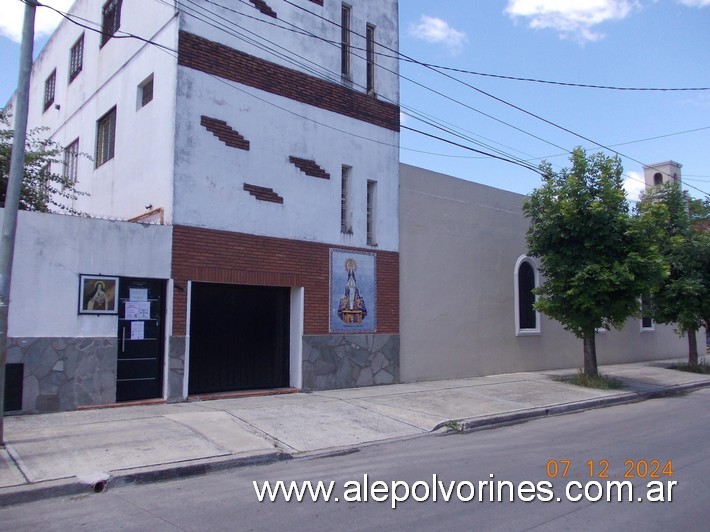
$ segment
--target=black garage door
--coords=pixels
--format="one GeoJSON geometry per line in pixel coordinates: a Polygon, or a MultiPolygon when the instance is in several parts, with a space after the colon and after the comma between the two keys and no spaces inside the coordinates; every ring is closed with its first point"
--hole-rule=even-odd
{"type": "Polygon", "coordinates": [[[218,392],[285,387],[289,385],[289,323],[290,289],[283,287],[269,287],[204,283],[192,283],[190,322],[189,395],[218,392]]]}

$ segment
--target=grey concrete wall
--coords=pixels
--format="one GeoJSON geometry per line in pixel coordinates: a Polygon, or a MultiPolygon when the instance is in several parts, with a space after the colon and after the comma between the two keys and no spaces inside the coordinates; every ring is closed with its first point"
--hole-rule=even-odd
{"type": "MultiPolygon", "coordinates": [[[[528,224],[520,209],[524,196],[402,164],[400,178],[400,294],[401,376],[403,382],[464,377],[522,371],[580,367],[582,363],[582,342],[564,330],[558,323],[542,317],[540,335],[515,336],[514,268],[519,257],[526,254],[525,234],[528,224]]],[[[597,355],[600,364],[617,363],[682,356],[687,356],[687,339],[678,337],[670,327],[655,326],[655,332],[641,332],[639,320],[631,319],[623,331],[608,331],[597,336],[597,355]]]]}
{"type": "Polygon", "coordinates": [[[78,310],[80,274],[95,274],[162,279],[170,279],[172,240],[172,227],[21,211],[19,215],[11,287],[11,303],[9,319],[9,337],[108,337],[116,334],[118,324],[117,315],[79,315],[78,310]]]}
{"type": "Polygon", "coordinates": [[[8,363],[24,363],[23,396],[23,412],[50,412],[75,409],[79,406],[115,403],[118,315],[79,315],[78,310],[80,274],[100,274],[116,276],[168,279],[170,275],[172,236],[172,227],[27,212],[19,212],[9,309],[8,363]]]}
{"type": "Polygon", "coordinates": [[[303,336],[302,389],[308,391],[359,387],[400,382],[399,354],[400,340],[399,335],[327,335],[323,336],[303,336]]]}

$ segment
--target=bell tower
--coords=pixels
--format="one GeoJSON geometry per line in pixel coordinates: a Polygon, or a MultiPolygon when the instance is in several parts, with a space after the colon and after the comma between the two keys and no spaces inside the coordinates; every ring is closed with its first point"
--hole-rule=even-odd
{"type": "Polygon", "coordinates": [[[644,166],[644,176],[646,189],[670,182],[682,185],[681,174],[681,164],[674,161],[667,161],[650,165],[644,166]]]}

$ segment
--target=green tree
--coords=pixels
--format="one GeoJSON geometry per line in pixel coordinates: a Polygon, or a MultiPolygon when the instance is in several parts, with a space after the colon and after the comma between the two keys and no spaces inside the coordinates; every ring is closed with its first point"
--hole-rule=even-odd
{"type": "Polygon", "coordinates": [[[639,314],[640,296],[648,292],[665,273],[655,245],[653,226],[641,218],[632,218],[623,185],[622,168],[619,158],[611,158],[599,153],[588,157],[583,148],[576,148],[571,155],[571,167],[555,173],[549,163],[542,162],[543,184],[524,202],[523,211],[530,221],[527,239],[530,255],[540,258],[544,282],[536,291],[536,309],[563,324],[564,328],[583,340],[584,372],[590,376],[598,376],[595,336],[597,329],[621,328],[628,317],[639,314]]]}
{"type": "MultiPolygon", "coordinates": [[[[51,168],[63,168],[64,148],[57,143],[42,136],[47,128],[36,128],[29,131],[27,135],[24,173],[20,195],[19,208],[23,210],[43,212],[55,212],[71,214],[81,214],[72,207],[72,202],[85,193],[78,190],[74,181],[62,172],[52,172],[51,168]]],[[[0,110],[0,207],[4,207],[7,187],[14,131],[10,127],[10,116],[7,110],[0,110]]]]}
{"type": "Polygon", "coordinates": [[[650,316],[658,323],[675,325],[677,333],[688,336],[689,347],[688,365],[698,365],[697,332],[710,319],[710,236],[703,225],[710,217],[710,202],[692,199],[678,184],[668,183],[652,189],[645,193],[637,208],[639,215],[645,217],[659,228],[658,246],[670,274],[660,282],[653,292],[650,301],[650,316]]]}

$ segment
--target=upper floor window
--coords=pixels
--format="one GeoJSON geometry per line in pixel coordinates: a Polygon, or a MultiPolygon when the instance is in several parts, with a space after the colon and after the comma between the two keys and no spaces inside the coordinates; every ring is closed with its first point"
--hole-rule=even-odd
{"type": "Polygon", "coordinates": [[[352,234],[350,198],[350,183],[351,167],[343,165],[342,167],[341,180],[341,233],[348,234],[352,234]]]}
{"type": "Polygon", "coordinates": [[[368,93],[375,93],[375,27],[369,23],[366,28],[366,52],[367,72],[366,85],[368,93]]]}
{"type": "Polygon", "coordinates": [[[153,98],[154,79],[154,75],[152,74],[142,82],[138,87],[137,104],[137,108],[141,108],[148,104],[153,98]]]}
{"type": "Polygon", "coordinates": [[[654,186],[659,186],[663,184],[663,177],[661,173],[659,172],[654,174],[654,186]]]}
{"type": "Polygon", "coordinates": [[[97,134],[96,139],[95,162],[97,168],[114,157],[115,143],[116,117],[116,107],[114,107],[97,121],[97,134]]]}
{"type": "Polygon", "coordinates": [[[515,268],[515,299],[516,307],[515,311],[516,325],[516,335],[535,335],[540,333],[540,319],[539,314],[534,308],[536,297],[533,291],[538,285],[538,272],[535,264],[529,257],[523,256],[518,259],[515,268]]]}
{"type": "Polygon", "coordinates": [[[56,70],[55,68],[45,82],[45,88],[44,95],[43,110],[46,111],[51,105],[54,101],[55,97],[56,77],[56,70]]]}
{"type": "Polygon", "coordinates": [[[63,160],[63,176],[67,184],[76,182],[78,174],[79,141],[78,138],[65,148],[63,160]]]}
{"type": "Polygon", "coordinates": [[[121,5],[123,0],[107,0],[102,9],[102,26],[101,47],[117,32],[120,27],[121,5]]]}
{"type": "Polygon", "coordinates": [[[373,246],[377,246],[376,229],[376,200],[377,182],[375,181],[367,180],[367,244],[373,246]]]}
{"type": "Polygon", "coordinates": [[[82,34],[72,47],[70,53],[69,76],[69,84],[73,81],[81,71],[83,67],[84,34],[82,34]]]}
{"type": "Polygon", "coordinates": [[[342,3],[341,12],[341,75],[349,80],[351,77],[351,66],[350,62],[351,48],[351,6],[342,3]]]}

